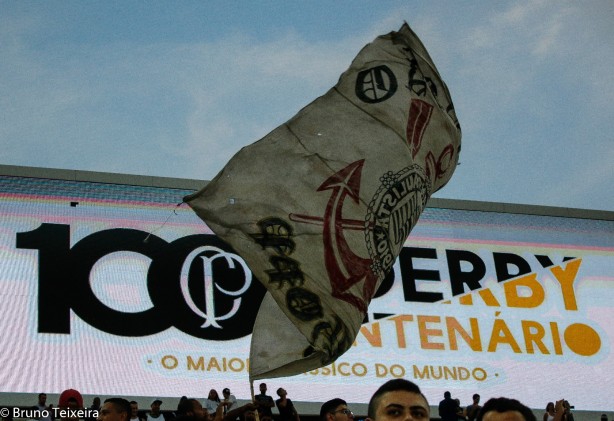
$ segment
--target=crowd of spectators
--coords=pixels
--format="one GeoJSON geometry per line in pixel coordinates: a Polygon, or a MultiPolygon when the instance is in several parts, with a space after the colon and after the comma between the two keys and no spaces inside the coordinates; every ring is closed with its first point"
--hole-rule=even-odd
{"type": "MultiPolygon", "coordinates": [[[[89,407],[85,406],[82,395],[75,389],[65,390],[60,396],[56,407],[47,403],[47,394],[39,393],[37,404],[33,406],[24,418],[41,421],[301,421],[298,413],[284,388],[277,389],[278,400],[268,395],[266,382],[259,385],[260,393],[254,396],[254,400],[240,406],[228,387],[223,389],[221,399],[215,389],[211,389],[207,397],[202,402],[195,398],[181,397],[176,410],[161,411],[163,401],[157,398],[152,400],[148,410],[140,410],[137,402],[118,397],[107,398],[102,405],[100,397],[95,397],[89,407]],[[278,414],[273,414],[273,408],[277,409],[278,414]]],[[[370,399],[366,421],[427,421],[434,418],[427,400],[416,384],[403,379],[397,379],[386,382],[370,399]],[[378,417],[378,407],[389,400],[386,412],[378,417]]],[[[452,397],[451,392],[446,391],[438,406],[438,414],[440,421],[538,421],[533,411],[515,399],[503,397],[490,398],[481,407],[479,394],[475,393],[470,404],[463,408],[459,400],[452,397]]],[[[337,397],[325,402],[321,407],[319,421],[354,421],[354,414],[343,398],[337,397]]],[[[547,404],[541,421],[574,421],[572,407],[567,400],[562,399],[547,404]]],[[[602,414],[600,421],[608,421],[607,414],[602,414]]],[[[12,421],[10,417],[3,416],[1,421],[12,421]]]]}
{"type": "MultiPolygon", "coordinates": [[[[95,397],[90,407],[84,406],[83,398],[80,392],[74,389],[65,390],[60,396],[57,407],[47,403],[47,395],[43,393],[38,394],[38,404],[20,411],[24,416],[19,418],[41,421],[157,421],[249,421],[259,419],[259,421],[273,421],[273,408],[277,407],[281,421],[300,421],[300,417],[287,395],[286,389],[280,388],[276,391],[280,399],[275,400],[267,394],[267,388],[266,383],[260,383],[260,394],[254,396],[254,400],[243,405],[239,405],[236,398],[227,387],[223,389],[221,399],[215,389],[211,389],[207,398],[202,402],[195,398],[181,397],[176,410],[162,410],[163,401],[157,398],[152,400],[149,409],[144,411],[139,408],[138,401],[129,401],[120,397],[107,398],[102,405],[100,397],[95,397]],[[121,414],[121,418],[113,418],[121,414]]],[[[0,421],[13,421],[12,413],[3,414],[0,421]]]]}

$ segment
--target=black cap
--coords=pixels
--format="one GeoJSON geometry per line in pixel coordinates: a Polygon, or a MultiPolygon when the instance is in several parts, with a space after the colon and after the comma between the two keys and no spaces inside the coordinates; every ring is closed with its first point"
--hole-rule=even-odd
{"type": "Polygon", "coordinates": [[[222,392],[223,393],[230,393],[230,390],[228,388],[224,388],[222,392]]]}

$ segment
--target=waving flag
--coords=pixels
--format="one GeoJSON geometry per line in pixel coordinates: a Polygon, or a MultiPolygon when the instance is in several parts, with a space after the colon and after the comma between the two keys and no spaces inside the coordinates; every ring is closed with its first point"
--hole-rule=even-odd
{"type": "Polygon", "coordinates": [[[252,337],[250,361],[250,379],[256,379],[295,375],[327,365],[334,361],[352,345],[376,288],[390,269],[431,194],[449,180],[457,164],[461,134],[448,90],[424,46],[408,25],[404,24],[399,31],[380,36],[363,48],[333,88],[304,108],[293,118],[257,142],[240,150],[207,186],[185,200],[216,234],[232,246],[268,290],[257,316],[252,337]]]}

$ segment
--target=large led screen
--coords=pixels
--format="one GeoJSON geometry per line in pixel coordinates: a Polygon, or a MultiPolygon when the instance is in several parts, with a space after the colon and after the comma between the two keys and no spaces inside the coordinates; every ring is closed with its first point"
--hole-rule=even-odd
{"type": "MultiPolygon", "coordinates": [[[[189,190],[4,176],[0,178],[0,349],[0,392],[21,393],[56,392],[73,387],[85,394],[108,396],[207,396],[209,389],[229,387],[239,399],[249,399],[248,360],[251,329],[265,290],[238,255],[211,233],[187,206],[175,206],[189,190]]],[[[365,403],[378,386],[388,379],[402,377],[418,382],[433,405],[449,390],[466,405],[476,391],[485,399],[491,396],[512,396],[535,408],[543,408],[545,402],[566,396],[578,410],[611,410],[611,391],[614,385],[614,221],[429,207],[425,211],[369,308],[369,314],[351,350],[330,366],[294,377],[268,380],[269,392],[283,386],[294,401],[319,402],[329,399],[331,391],[350,402],[365,403]]]]}

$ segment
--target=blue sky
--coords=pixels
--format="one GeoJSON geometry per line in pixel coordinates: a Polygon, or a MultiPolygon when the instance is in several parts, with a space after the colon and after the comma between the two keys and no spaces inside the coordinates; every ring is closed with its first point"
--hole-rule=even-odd
{"type": "Polygon", "coordinates": [[[72,169],[210,180],[236,151],[262,137],[333,86],[362,46],[379,35],[399,28],[405,20],[421,38],[450,89],[464,134],[460,165],[451,181],[434,197],[614,211],[614,2],[608,0],[587,1],[358,1],[12,1],[0,0],[0,164],[72,169]]]}

